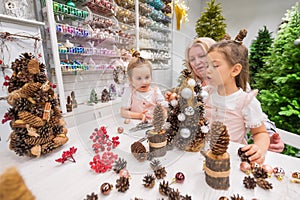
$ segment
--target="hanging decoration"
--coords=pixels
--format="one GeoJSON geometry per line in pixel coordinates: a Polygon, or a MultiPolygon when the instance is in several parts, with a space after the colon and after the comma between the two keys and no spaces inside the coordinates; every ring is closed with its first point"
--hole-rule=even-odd
{"type": "Polygon", "coordinates": [[[175,3],[175,7],[176,23],[176,29],[179,30],[180,30],[181,24],[182,23],[188,22],[188,15],[187,13],[189,9],[189,7],[190,6],[186,5],[186,2],[181,0],[176,0],[175,3]]]}

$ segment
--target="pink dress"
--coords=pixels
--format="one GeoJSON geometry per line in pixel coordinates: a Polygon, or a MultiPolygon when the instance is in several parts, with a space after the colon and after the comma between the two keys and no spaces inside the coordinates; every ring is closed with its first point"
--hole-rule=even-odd
{"type": "Polygon", "coordinates": [[[212,89],[213,88],[205,87],[204,88],[208,93],[208,97],[203,101],[206,103],[205,108],[206,112],[206,116],[209,122],[217,121],[221,121],[227,126],[228,132],[230,136],[230,140],[238,143],[247,144],[245,137],[247,132],[247,128],[255,128],[261,126],[264,120],[264,116],[260,106],[260,104],[256,97],[258,91],[254,90],[248,93],[245,92],[240,89],[239,91],[231,95],[227,96],[222,96],[218,95],[217,91],[212,89]]]}

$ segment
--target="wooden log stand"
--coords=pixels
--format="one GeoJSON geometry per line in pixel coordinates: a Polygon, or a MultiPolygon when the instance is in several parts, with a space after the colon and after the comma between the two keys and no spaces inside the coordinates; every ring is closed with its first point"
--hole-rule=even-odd
{"type": "Polygon", "coordinates": [[[215,189],[222,190],[226,190],[229,188],[230,184],[229,180],[230,170],[230,156],[226,151],[224,154],[220,155],[214,155],[210,149],[206,154],[205,156],[206,160],[204,166],[203,166],[205,173],[205,175],[206,183],[210,186],[215,189]]]}
{"type": "Polygon", "coordinates": [[[155,130],[151,130],[147,131],[147,132],[149,144],[149,150],[153,155],[155,157],[161,157],[165,155],[166,155],[167,149],[166,145],[167,145],[166,131],[164,130],[163,130],[160,132],[159,133],[154,131],[155,130]]]}

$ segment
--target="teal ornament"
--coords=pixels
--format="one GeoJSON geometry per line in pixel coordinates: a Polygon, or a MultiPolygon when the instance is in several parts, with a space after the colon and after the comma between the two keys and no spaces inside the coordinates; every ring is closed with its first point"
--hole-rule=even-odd
{"type": "Polygon", "coordinates": [[[68,0],[66,4],[67,5],[71,7],[75,8],[76,6],[74,2],[71,1],[73,0],[68,0]]]}

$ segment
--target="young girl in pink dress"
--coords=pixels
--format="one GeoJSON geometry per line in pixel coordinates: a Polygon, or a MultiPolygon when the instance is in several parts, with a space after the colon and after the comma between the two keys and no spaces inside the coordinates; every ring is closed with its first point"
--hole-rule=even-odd
{"type": "Polygon", "coordinates": [[[157,86],[151,86],[152,76],[152,67],[151,62],[141,57],[138,52],[134,52],[133,57],[129,63],[127,69],[128,78],[130,83],[129,87],[125,91],[122,98],[121,112],[121,116],[125,118],[138,119],[144,121],[152,119],[152,113],[155,106],[159,103],[165,107],[169,104],[165,101],[161,91],[157,86]]]}
{"type": "Polygon", "coordinates": [[[206,116],[211,122],[216,121],[221,121],[227,126],[231,141],[245,144],[245,146],[241,149],[249,155],[250,162],[263,163],[265,154],[268,149],[270,142],[270,138],[263,123],[265,118],[261,108],[260,103],[256,98],[257,91],[246,92],[247,84],[249,80],[248,51],[246,47],[242,43],[243,38],[246,36],[246,30],[242,30],[235,40],[222,41],[211,46],[208,52],[208,66],[206,72],[206,79],[208,86],[205,88],[208,92],[208,97],[205,101],[206,105],[206,116]],[[253,136],[254,144],[247,145],[245,138],[246,133],[247,135],[247,128],[249,128],[253,136]]]}

